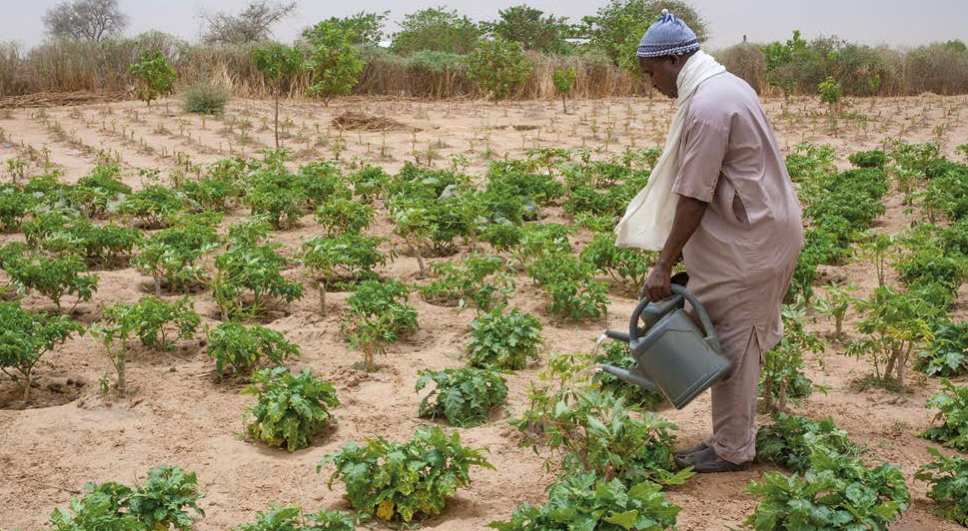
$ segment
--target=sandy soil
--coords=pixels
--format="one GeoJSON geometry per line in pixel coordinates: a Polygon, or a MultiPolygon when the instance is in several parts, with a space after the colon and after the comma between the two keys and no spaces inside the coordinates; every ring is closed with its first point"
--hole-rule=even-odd
{"type": "MultiPolygon", "coordinates": [[[[0,529],[44,529],[52,508],[63,507],[85,481],[137,483],[151,466],[167,462],[197,472],[205,495],[198,531],[223,530],[248,520],[271,503],[301,505],[304,509],[347,508],[340,484],[328,491],[325,474],[314,473],[316,460],[345,443],[378,433],[402,441],[426,421],[414,417],[421,397],[412,391],[418,369],[457,366],[472,313],[429,305],[413,295],[421,329],[413,337],[390,347],[382,372],[364,376],[349,367],[359,357],[338,338],[338,310],[346,294],[329,297],[330,313],[320,316],[312,292],[267,326],[283,332],[303,350],[294,368],[307,366],[336,384],[343,405],[334,410],[339,426],[314,447],[291,454],[246,441],[241,435],[243,409],[253,399],[239,394],[241,384],[214,382],[213,367],[198,340],[181,342],[172,355],[137,352],[129,362],[129,397],[121,400],[102,395],[97,381],[111,369],[95,341],[86,335],[58,348],[39,371],[36,399],[41,406],[18,411],[11,381],[0,383],[0,529]]],[[[440,167],[450,166],[453,155],[465,154],[469,173],[483,173],[487,156],[517,158],[533,147],[585,148],[604,158],[629,146],[640,148],[662,143],[671,115],[671,102],[659,98],[574,102],[565,116],[559,102],[489,103],[354,99],[331,104],[284,102],[281,116],[289,120],[285,143],[297,150],[300,162],[316,158],[371,159],[393,173],[415,155],[440,167]],[[329,125],[334,116],[349,110],[390,117],[413,129],[387,132],[340,132],[329,125]]],[[[235,100],[224,117],[203,119],[157,104],[149,110],[139,102],[42,109],[0,110],[0,171],[7,180],[5,160],[16,156],[31,160],[31,172],[50,164],[62,170],[68,182],[83,177],[99,158],[121,160],[128,183],[141,187],[137,167],[194,172],[197,166],[231,155],[249,155],[272,143],[270,102],[235,100]]],[[[913,505],[892,529],[958,529],[932,515],[925,484],[913,481],[913,472],[929,458],[917,433],[931,424],[925,400],[938,389],[938,383],[914,376],[909,394],[851,390],[850,382],[868,373],[867,365],[839,354],[843,347],[830,342],[825,352],[808,360],[809,377],[830,389],[791,409],[815,418],[830,415],[859,442],[869,444],[876,456],[902,466],[913,495],[913,505]]],[[[968,122],[960,118],[968,98],[924,97],[847,101],[847,117],[832,123],[815,99],[769,100],[765,105],[786,151],[803,141],[833,145],[843,157],[896,138],[914,142],[937,140],[952,158],[955,146],[968,141],[968,122]]],[[[472,484],[455,498],[442,515],[423,524],[441,530],[480,529],[490,521],[506,517],[518,502],[540,503],[554,475],[544,472],[542,456],[519,446],[519,438],[505,420],[526,408],[526,387],[541,367],[540,363],[509,377],[509,406],[488,425],[461,430],[464,444],[488,447],[495,471],[474,471],[472,484]]],[[[772,468],[760,465],[742,473],[697,477],[668,495],[680,507],[679,528],[688,531],[738,526],[756,505],[743,486],[772,468]]],[[[577,325],[558,322],[543,311],[544,297],[522,278],[513,303],[542,318],[547,354],[589,349],[604,327],[622,327],[636,301],[614,294],[607,318],[577,325]]],[[[79,305],[79,320],[93,322],[101,305],[136,301],[146,293],[147,278],[129,268],[102,272],[95,300],[79,305]]],[[[680,443],[691,446],[710,430],[708,393],[683,410],[662,412],[679,425],[680,443]]],[[[825,270],[829,278],[848,278],[866,293],[877,283],[868,264],[857,263],[825,270]]],[[[893,195],[877,230],[897,232],[913,218],[893,195]]],[[[308,216],[298,228],[275,234],[290,252],[318,230],[308,216]]],[[[401,256],[380,274],[407,281],[416,279],[416,261],[401,256]]],[[[198,297],[196,309],[205,316],[214,315],[214,304],[207,294],[198,297]]],[[[828,333],[833,324],[811,316],[810,327],[828,333]]],[[[959,319],[968,314],[964,295],[952,310],[959,319]]],[[[49,306],[33,295],[22,302],[34,310],[49,306]]],[[[383,217],[373,233],[388,234],[389,222],[383,217]]],[[[559,208],[546,210],[547,219],[564,218],[559,208]]],[[[591,238],[581,233],[574,240],[579,246],[591,238]]],[[[298,268],[286,274],[302,278],[298,268]]]]}

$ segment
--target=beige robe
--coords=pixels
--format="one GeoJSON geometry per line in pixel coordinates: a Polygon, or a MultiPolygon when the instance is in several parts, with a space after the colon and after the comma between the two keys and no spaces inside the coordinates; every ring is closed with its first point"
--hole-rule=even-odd
{"type": "Polygon", "coordinates": [[[779,146],[755,92],[742,80],[726,72],[704,81],[698,88],[689,108],[680,147],[680,170],[673,187],[674,193],[709,203],[700,224],[683,249],[683,259],[690,278],[688,286],[709,312],[726,357],[734,363],[726,377],[713,387],[713,436],[708,440],[721,458],[740,464],[755,457],[755,406],[762,353],[777,344],[782,336],[781,308],[804,240],[800,207],[779,146]]]}

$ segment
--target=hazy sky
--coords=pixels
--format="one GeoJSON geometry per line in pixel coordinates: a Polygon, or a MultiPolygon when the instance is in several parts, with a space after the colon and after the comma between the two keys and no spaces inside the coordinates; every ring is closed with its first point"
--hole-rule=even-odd
{"type": "MultiPolygon", "coordinates": [[[[896,46],[907,46],[952,39],[968,40],[968,0],[808,0],[690,0],[710,22],[711,35],[710,47],[721,47],[740,41],[745,33],[751,41],[760,42],[788,38],[794,29],[800,29],[808,39],[821,35],[836,35],[854,41],[874,45],[886,43],[896,46]]],[[[577,20],[606,4],[608,0],[540,0],[522,1],[438,0],[424,1],[414,0],[390,1],[358,0],[343,2],[300,0],[297,15],[276,26],[276,38],[286,41],[294,39],[303,28],[330,16],[345,16],[360,11],[392,11],[385,31],[394,32],[402,15],[421,8],[442,5],[454,8],[477,20],[493,19],[501,8],[525,3],[545,11],[577,20]]],[[[247,4],[247,0],[120,0],[121,8],[130,15],[129,36],[153,28],[191,40],[196,40],[201,27],[197,15],[200,11],[239,10],[247,4]]],[[[41,17],[58,0],[0,0],[0,40],[17,40],[28,46],[39,43],[44,38],[41,17]]]]}

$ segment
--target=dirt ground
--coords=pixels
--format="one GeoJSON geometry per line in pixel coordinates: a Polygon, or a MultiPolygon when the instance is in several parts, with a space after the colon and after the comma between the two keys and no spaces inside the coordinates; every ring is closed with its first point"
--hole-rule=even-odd
{"type": "MultiPolygon", "coordinates": [[[[313,292],[287,307],[284,316],[267,324],[300,346],[303,355],[291,365],[297,369],[307,366],[335,383],[343,404],[334,410],[339,425],[313,447],[291,454],[243,439],[241,414],[253,398],[240,395],[241,384],[214,382],[214,366],[198,340],[180,342],[173,354],[136,353],[128,363],[129,398],[121,400],[101,394],[99,380],[110,373],[110,365],[91,336],[73,339],[47,357],[37,376],[36,405],[54,405],[20,410],[11,381],[0,382],[0,530],[43,529],[53,508],[64,507],[86,481],[136,483],[154,464],[169,463],[197,473],[205,496],[201,504],[206,513],[196,530],[224,530],[249,520],[270,504],[300,504],[306,511],[347,507],[341,484],[326,488],[327,472],[315,473],[317,459],[348,442],[379,434],[402,441],[428,421],[415,418],[420,396],[412,391],[418,369],[457,366],[473,311],[460,313],[410,298],[419,313],[420,332],[390,347],[381,371],[367,376],[349,367],[360,358],[338,336],[338,310],[346,294],[332,295],[329,314],[320,317],[313,292]]],[[[587,148],[597,158],[663,143],[673,108],[669,100],[659,98],[571,102],[567,116],[558,102],[501,103],[352,99],[332,103],[284,102],[285,144],[296,150],[298,162],[321,158],[370,159],[392,172],[416,157],[442,168],[464,163],[472,175],[484,172],[487,158],[521,158],[533,147],[587,148]],[[395,119],[401,126],[391,131],[338,131],[331,120],[347,110],[395,119]]],[[[142,186],[137,169],[188,170],[230,155],[251,156],[272,143],[271,102],[236,100],[224,117],[203,119],[157,103],[149,110],[140,101],[69,107],[0,110],[0,173],[8,180],[6,158],[29,158],[33,172],[48,163],[61,169],[71,183],[84,176],[98,160],[121,160],[128,184],[142,186]]],[[[930,458],[917,434],[932,423],[925,402],[940,386],[915,374],[908,394],[851,390],[851,382],[869,373],[867,364],[841,355],[842,345],[829,341],[824,353],[808,358],[808,376],[829,389],[790,409],[817,419],[828,415],[880,458],[901,465],[913,495],[913,505],[891,529],[920,530],[959,529],[931,515],[926,484],[914,481],[913,472],[930,458]]],[[[843,117],[833,123],[816,99],[768,100],[765,105],[785,151],[804,141],[835,146],[845,167],[848,154],[880,146],[885,140],[940,141],[947,156],[968,139],[967,97],[920,97],[847,101],[843,117]]],[[[518,502],[541,503],[554,475],[543,470],[544,457],[524,447],[506,420],[527,407],[526,388],[543,363],[509,376],[509,404],[491,423],[460,431],[465,445],[488,446],[495,470],[473,470],[471,486],[462,490],[441,515],[422,524],[444,531],[480,529],[492,520],[506,518],[518,502]]],[[[743,487],[773,467],[759,465],[738,474],[699,476],[668,492],[670,501],[682,507],[677,526],[683,530],[721,529],[740,525],[756,504],[743,487]]],[[[544,313],[544,296],[522,277],[512,302],[539,317],[544,325],[545,354],[591,349],[602,329],[623,327],[635,301],[613,292],[607,318],[578,325],[560,322],[544,313]]],[[[80,320],[94,322],[100,305],[135,301],[148,293],[148,278],[128,268],[98,272],[101,281],[93,301],[79,305],[80,320]]],[[[710,431],[708,392],[682,411],[666,410],[661,413],[678,424],[679,443],[692,446],[710,431]]],[[[877,283],[872,269],[863,262],[824,270],[826,279],[845,278],[857,283],[865,296],[877,283]]],[[[894,194],[876,230],[896,232],[914,218],[894,194]]],[[[289,253],[319,230],[308,215],[297,228],[273,234],[289,253]]],[[[407,282],[417,279],[417,263],[403,255],[379,273],[407,282]]],[[[215,302],[205,293],[195,303],[205,325],[214,325],[215,302]]],[[[832,322],[810,315],[810,329],[831,332],[832,322]]],[[[962,294],[952,311],[959,319],[968,314],[968,299],[962,294]]],[[[384,215],[371,232],[388,236],[391,227],[384,215]]],[[[50,305],[32,295],[22,302],[37,311],[50,305]]],[[[546,221],[565,220],[559,207],[544,211],[546,221]]],[[[573,239],[579,248],[591,238],[584,232],[573,239]]],[[[298,267],[286,272],[292,278],[304,278],[298,267]]]]}

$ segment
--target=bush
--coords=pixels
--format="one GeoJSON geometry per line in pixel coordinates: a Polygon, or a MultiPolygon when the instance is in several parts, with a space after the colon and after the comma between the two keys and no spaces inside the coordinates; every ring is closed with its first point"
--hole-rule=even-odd
{"type": "Polygon", "coordinates": [[[926,349],[920,351],[914,368],[930,376],[947,377],[956,377],[968,374],[968,323],[953,323],[945,319],[938,322],[935,326],[932,334],[932,338],[926,349]]]}
{"type": "Polygon", "coordinates": [[[869,151],[859,152],[849,155],[848,159],[853,165],[859,168],[876,168],[883,169],[889,160],[888,156],[884,151],[878,150],[873,150],[869,151]]]}
{"type": "Polygon", "coordinates": [[[788,399],[797,400],[807,397],[812,393],[813,383],[804,372],[804,354],[808,352],[815,354],[822,352],[824,345],[817,335],[805,329],[803,323],[806,313],[802,307],[794,306],[785,306],[782,312],[784,335],[780,343],[762,355],[765,361],[761,372],[760,385],[764,408],[768,412],[784,410],[788,399]]]}
{"type": "Polygon", "coordinates": [[[359,82],[359,78],[365,65],[358,49],[353,43],[356,36],[355,32],[328,21],[322,21],[304,32],[304,36],[308,42],[309,52],[306,67],[310,74],[310,84],[307,93],[312,96],[323,98],[327,105],[331,97],[348,94],[359,82]]]}
{"type": "Polygon", "coordinates": [[[932,427],[921,434],[923,438],[934,441],[946,446],[968,453],[968,386],[958,387],[946,379],[942,379],[942,385],[947,392],[943,391],[931,397],[927,403],[927,407],[939,409],[933,420],[941,422],[941,426],[932,427]]]}
{"type": "Polygon", "coordinates": [[[248,407],[246,415],[246,430],[250,436],[274,447],[284,447],[291,452],[310,446],[314,435],[329,423],[332,417],[328,409],[340,405],[335,389],[331,383],[314,378],[310,369],[306,368],[299,375],[293,375],[286,367],[274,367],[261,370],[252,376],[252,385],[243,390],[243,394],[253,394],[258,396],[258,402],[248,407]]]}
{"type": "Polygon", "coordinates": [[[56,257],[25,254],[22,244],[13,243],[0,250],[0,267],[7,273],[14,285],[23,290],[33,290],[49,299],[56,305],[58,312],[62,309],[61,303],[64,296],[69,295],[77,296],[71,311],[82,301],[90,301],[97,288],[98,276],[89,273],[83,259],[76,255],[67,255],[56,257]]]}
{"type": "Polygon", "coordinates": [[[359,233],[369,227],[373,220],[375,211],[372,206],[348,198],[336,197],[320,205],[315,212],[315,219],[322,226],[327,236],[334,236],[349,233],[359,233]]]}
{"type": "Polygon", "coordinates": [[[460,444],[460,435],[455,432],[448,436],[439,428],[418,430],[408,442],[400,444],[379,437],[367,439],[363,447],[352,442],[336,452],[326,455],[317,465],[317,472],[330,463],[337,468],[330,477],[328,484],[330,488],[337,479],[344,483],[350,503],[358,511],[388,521],[398,519],[408,523],[415,517],[428,517],[437,515],[443,510],[448,499],[454,496],[459,488],[466,486],[470,481],[469,469],[475,466],[494,469],[485,456],[486,449],[465,447],[460,444]]]}
{"type": "Polygon", "coordinates": [[[499,308],[481,314],[470,323],[471,335],[467,345],[468,363],[473,367],[516,370],[525,368],[528,358],[538,359],[538,349],[542,342],[541,333],[542,327],[537,318],[530,314],[522,313],[515,308],[506,313],[504,308],[499,308]]]}
{"type": "Polygon", "coordinates": [[[281,365],[289,356],[299,356],[299,346],[287,341],[282,333],[257,325],[246,327],[240,323],[228,321],[219,325],[208,333],[207,354],[216,361],[216,375],[221,378],[227,366],[232,366],[237,374],[250,374],[264,362],[274,365],[281,365]]]}
{"type": "Polygon", "coordinates": [[[496,371],[488,369],[460,368],[458,369],[445,369],[440,371],[424,370],[419,371],[415,390],[418,392],[424,389],[428,383],[432,382],[437,386],[421,400],[418,412],[418,416],[434,418],[438,416],[444,417],[452,425],[462,427],[471,427],[484,423],[494,408],[504,403],[508,392],[504,378],[496,371]]]}
{"type": "Polygon", "coordinates": [[[170,334],[182,339],[191,339],[200,324],[200,317],[194,310],[194,302],[186,296],[172,303],[166,302],[156,297],[148,296],[141,298],[136,305],[117,304],[106,309],[102,318],[109,326],[118,328],[117,335],[125,341],[136,335],[145,347],[157,350],[171,350],[174,346],[174,342],[170,340],[170,334]]]}
{"type": "Polygon", "coordinates": [[[611,530],[652,530],[675,529],[676,516],[681,509],[667,501],[660,485],[647,480],[628,484],[616,479],[609,481],[601,480],[591,473],[573,475],[557,481],[549,489],[546,504],[535,508],[525,503],[515,508],[509,520],[491,522],[488,527],[502,531],[545,531],[578,529],[611,530]]]}
{"type": "Polygon", "coordinates": [[[232,97],[231,92],[221,87],[205,82],[200,82],[182,92],[183,107],[186,112],[212,115],[224,113],[224,109],[232,97]]]}
{"type": "Polygon", "coordinates": [[[832,419],[828,418],[821,421],[815,421],[801,416],[779,413],[773,416],[774,423],[758,429],[756,444],[756,459],[762,462],[771,462],[798,473],[805,473],[810,467],[810,453],[818,448],[828,455],[844,459],[851,459],[857,456],[860,450],[848,437],[847,432],[836,427],[832,419]]]}
{"type": "Polygon", "coordinates": [[[552,298],[546,308],[549,313],[561,315],[575,321],[591,318],[599,318],[606,314],[609,301],[607,297],[608,285],[594,277],[599,272],[592,264],[579,260],[572,256],[552,253],[545,253],[542,257],[534,261],[528,268],[528,273],[544,290],[552,298]]]}
{"type": "Polygon", "coordinates": [[[522,49],[520,43],[504,40],[499,38],[480,42],[475,50],[465,58],[468,67],[467,78],[476,84],[491,100],[498,101],[507,98],[513,89],[522,83],[530,76],[532,65],[526,58],[522,49]]]}
{"type": "Polygon", "coordinates": [[[233,528],[233,531],[354,531],[357,527],[358,519],[353,517],[350,513],[343,511],[331,511],[323,509],[314,514],[301,514],[301,508],[293,505],[287,506],[278,506],[272,505],[268,510],[257,513],[255,523],[241,525],[233,528]]]}
{"type": "Polygon", "coordinates": [[[140,244],[140,253],[131,259],[132,265],[141,272],[150,275],[154,282],[155,294],[160,296],[163,287],[173,291],[186,291],[206,283],[205,268],[199,263],[204,256],[220,246],[221,240],[216,227],[221,219],[220,215],[209,213],[177,217],[172,227],[155,232],[140,244]]]}
{"type": "Polygon", "coordinates": [[[159,49],[143,51],[139,62],[130,65],[129,69],[132,75],[139,81],[138,94],[139,99],[146,102],[150,108],[151,101],[165,95],[170,94],[178,76],[159,49]]]}
{"type": "Polygon", "coordinates": [[[615,245],[615,238],[613,234],[597,234],[592,242],[581,252],[581,260],[591,264],[596,268],[604,271],[630,294],[635,294],[643,287],[646,279],[658,255],[657,253],[634,248],[620,248],[615,245]]]}
{"type": "Polygon", "coordinates": [[[439,262],[431,265],[433,272],[438,278],[427,285],[418,288],[422,297],[431,304],[455,305],[462,309],[472,305],[480,311],[489,311],[499,306],[506,305],[508,297],[514,288],[513,278],[506,272],[507,264],[501,257],[491,255],[474,254],[463,258],[458,262],[439,262]]]}
{"type": "Polygon", "coordinates": [[[9,376],[17,383],[22,392],[23,400],[28,400],[32,382],[32,371],[43,355],[50,351],[56,346],[65,342],[74,334],[83,334],[85,328],[65,316],[51,317],[44,313],[36,314],[23,310],[18,302],[0,302],[0,371],[9,376]]]}
{"type": "Polygon", "coordinates": [[[62,509],[55,509],[49,518],[54,531],[147,531],[175,529],[181,531],[191,531],[197,517],[204,517],[204,512],[196,504],[203,495],[198,489],[196,475],[171,465],[159,465],[149,470],[147,480],[135,490],[121,484],[112,482],[101,484],[89,483],[85,485],[86,494],[71,499],[69,511],[62,509]],[[188,511],[195,512],[194,518],[188,511]]]}
{"type": "Polygon", "coordinates": [[[765,474],[762,482],[751,481],[746,491],[762,499],[745,524],[756,531],[776,531],[793,528],[822,529],[885,529],[910,505],[910,496],[900,469],[893,465],[885,464],[869,470],[860,461],[829,456],[821,451],[814,451],[810,456],[810,466],[803,476],[770,472],[765,474]]]}
{"type": "Polygon", "coordinates": [[[919,468],[915,475],[916,479],[929,483],[931,487],[927,495],[938,504],[938,513],[964,526],[968,526],[968,461],[960,456],[946,457],[935,449],[930,447],[926,449],[936,460],[919,468]]]}
{"type": "Polygon", "coordinates": [[[456,10],[448,10],[442,7],[424,9],[405,15],[400,25],[401,30],[392,36],[392,51],[404,56],[423,51],[432,51],[463,55],[473,50],[481,33],[481,28],[467,17],[459,15],[456,10]]]}
{"type": "Polygon", "coordinates": [[[111,224],[105,225],[96,225],[82,216],[60,211],[51,211],[35,215],[31,220],[23,223],[21,229],[29,245],[36,250],[41,250],[57,255],[76,254],[82,256],[88,267],[111,266],[121,264],[141,241],[142,235],[140,230],[111,224]]]}
{"type": "Polygon", "coordinates": [[[409,294],[409,289],[406,285],[394,280],[383,282],[375,280],[369,280],[359,283],[355,291],[346,300],[349,311],[356,315],[366,317],[388,317],[390,326],[395,334],[415,332],[418,326],[416,309],[408,304],[409,294]]]}
{"type": "Polygon", "coordinates": [[[329,286],[339,281],[351,282],[370,278],[373,274],[373,267],[387,264],[387,257],[380,253],[377,248],[384,240],[380,238],[367,236],[355,233],[349,233],[334,237],[313,238],[303,243],[301,254],[304,265],[321,277],[318,284],[320,311],[325,314],[325,295],[329,286]]]}

